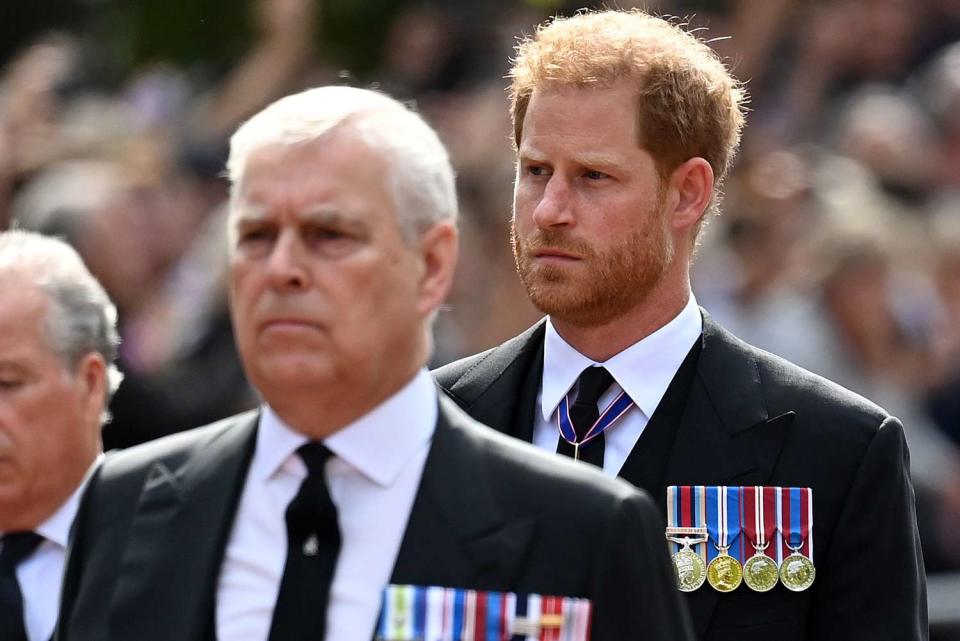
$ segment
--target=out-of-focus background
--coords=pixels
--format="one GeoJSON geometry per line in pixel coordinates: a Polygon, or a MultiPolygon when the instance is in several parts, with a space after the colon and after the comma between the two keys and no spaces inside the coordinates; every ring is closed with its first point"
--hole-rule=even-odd
{"type": "MultiPolygon", "coordinates": [[[[0,13],[0,229],[13,224],[66,237],[80,252],[120,308],[125,380],[112,406],[114,420],[105,429],[106,447],[121,447],[210,421],[256,404],[234,351],[224,291],[224,163],[228,136],[240,122],[283,94],[336,82],[377,87],[416,103],[452,151],[462,204],[463,254],[456,291],[438,322],[435,365],[490,347],[538,319],[516,278],[508,241],[513,163],[504,76],[515,41],[552,13],[572,13],[581,5],[548,0],[35,0],[3,3],[0,13]]],[[[682,17],[703,32],[750,89],[751,111],[739,163],[727,182],[723,214],[709,224],[695,267],[695,291],[702,306],[741,337],[866,395],[903,419],[911,446],[936,640],[960,639],[960,531],[960,0],[679,0],[642,3],[651,11],[682,17]]]]}

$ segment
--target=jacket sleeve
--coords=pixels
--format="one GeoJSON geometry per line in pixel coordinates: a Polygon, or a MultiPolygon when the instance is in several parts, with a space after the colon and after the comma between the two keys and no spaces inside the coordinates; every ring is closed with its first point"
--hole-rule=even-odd
{"type": "Polygon", "coordinates": [[[655,506],[646,494],[633,490],[618,506],[611,524],[600,540],[590,543],[599,546],[598,561],[592,580],[593,605],[592,641],[692,641],[693,634],[686,606],[676,588],[676,580],[664,538],[662,520],[655,506]]]}
{"type": "Polygon", "coordinates": [[[895,418],[889,417],[884,420],[867,449],[847,496],[827,558],[815,561],[819,569],[809,625],[808,638],[853,641],[926,641],[928,637],[926,582],[916,518],[914,493],[909,473],[909,455],[901,423],[895,418]]]}

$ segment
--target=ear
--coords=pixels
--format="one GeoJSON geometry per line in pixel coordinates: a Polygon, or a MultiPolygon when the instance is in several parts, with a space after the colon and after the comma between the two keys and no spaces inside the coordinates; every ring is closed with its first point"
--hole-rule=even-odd
{"type": "Polygon", "coordinates": [[[443,221],[435,224],[421,236],[419,242],[423,268],[419,285],[419,294],[418,311],[425,316],[434,312],[446,298],[452,286],[458,252],[458,233],[452,221],[443,221]]]}
{"type": "Polygon", "coordinates": [[[103,409],[107,383],[107,367],[103,358],[99,353],[91,352],[84,356],[78,365],[76,377],[76,383],[81,389],[85,403],[84,418],[99,428],[103,409]]]}
{"type": "Polygon", "coordinates": [[[669,179],[669,189],[675,196],[676,201],[669,213],[672,227],[679,231],[693,230],[698,222],[707,210],[713,196],[714,184],[714,174],[711,166],[704,158],[694,157],[683,163],[674,170],[669,179]]]}

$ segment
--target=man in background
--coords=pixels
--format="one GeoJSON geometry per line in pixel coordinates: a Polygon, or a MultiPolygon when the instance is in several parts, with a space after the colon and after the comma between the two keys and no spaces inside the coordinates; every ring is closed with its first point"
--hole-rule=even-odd
{"type": "Polygon", "coordinates": [[[59,240],[21,231],[0,232],[0,639],[7,641],[48,641],[54,632],[67,541],[85,479],[101,452],[101,428],[109,398],[122,378],[113,364],[118,346],[115,307],[73,249],[59,240]]]}
{"type": "Polygon", "coordinates": [[[912,641],[927,638],[925,581],[902,423],[866,399],[734,338],[699,308],[691,291],[689,273],[698,236],[736,153],[744,120],[745,93],[707,44],[673,23],[641,12],[606,11],[556,19],[520,45],[510,76],[514,135],[517,152],[512,238],[518,271],[531,299],[548,318],[496,348],[441,368],[435,375],[448,394],[477,420],[549,451],[581,459],[650,492],[667,513],[667,486],[752,486],[812,488],[812,529],[800,542],[812,540],[817,580],[795,592],[776,581],[754,592],[745,585],[723,594],[709,587],[685,586],[697,638],[708,640],[912,641]]]}

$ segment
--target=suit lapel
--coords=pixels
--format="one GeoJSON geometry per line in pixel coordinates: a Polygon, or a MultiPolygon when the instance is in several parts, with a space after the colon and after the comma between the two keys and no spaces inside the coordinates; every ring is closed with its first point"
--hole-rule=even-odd
{"type": "Polygon", "coordinates": [[[763,397],[758,366],[747,346],[721,328],[705,313],[701,355],[684,412],[680,421],[672,455],[667,468],[667,484],[726,485],[765,484],[770,478],[793,419],[793,412],[770,418],[763,397]]]}
{"type": "MultiPolygon", "coordinates": [[[[763,398],[759,369],[747,346],[724,330],[704,312],[704,327],[701,342],[702,349],[687,403],[679,424],[663,487],[656,499],[661,506],[665,506],[665,486],[671,485],[768,485],[793,420],[793,412],[770,418],[763,398]]],[[[703,637],[719,599],[719,593],[706,587],[686,595],[697,639],[703,637]]]]}
{"type": "Polygon", "coordinates": [[[515,581],[532,540],[534,521],[532,517],[507,522],[500,513],[484,459],[484,448],[488,446],[472,433],[475,428],[467,424],[457,408],[442,398],[437,427],[392,576],[392,583],[461,587],[485,590],[503,589],[515,581]]]}
{"type": "Polygon", "coordinates": [[[122,557],[111,618],[111,636],[125,639],[199,641],[204,638],[213,610],[217,579],[225,545],[253,451],[258,414],[250,413],[218,432],[207,442],[196,447],[181,467],[172,469],[157,462],[147,475],[133,520],[127,546],[121,551],[122,557]],[[147,603],[159,616],[144,616],[142,603],[147,603]]]}
{"type": "Polygon", "coordinates": [[[537,397],[540,389],[543,366],[543,355],[546,320],[542,320],[523,333],[489,352],[481,362],[467,372],[447,390],[448,394],[476,420],[497,430],[528,442],[532,441],[533,427],[537,397]]]}

